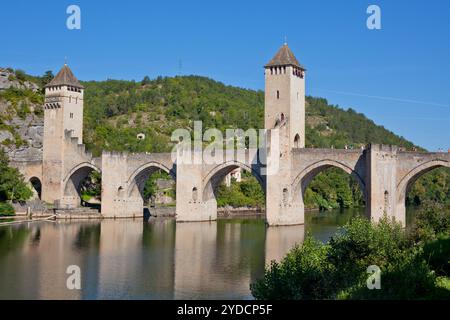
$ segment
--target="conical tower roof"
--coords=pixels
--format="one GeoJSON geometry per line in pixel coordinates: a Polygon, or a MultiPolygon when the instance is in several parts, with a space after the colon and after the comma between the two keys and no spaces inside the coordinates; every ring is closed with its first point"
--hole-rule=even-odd
{"type": "Polygon", "coordinates": [[[69,67],[68,67],[66,63],[54,78],[53,78],[51,82],[46,85],[46,87],[57,86],[64,86],[62,85],[72,86],[78,88],[84,88],[80,83],[76,77],[74,75],[69,67]]]}
{"type": "Polygon", "coordinates": [[[301,69],[305,70],[305,68],[300,64],[291,50],[288,46],[286,42],[278,51],[274,57],[265,65],[265,67],[284,66],[295,66],[301,69]]]}

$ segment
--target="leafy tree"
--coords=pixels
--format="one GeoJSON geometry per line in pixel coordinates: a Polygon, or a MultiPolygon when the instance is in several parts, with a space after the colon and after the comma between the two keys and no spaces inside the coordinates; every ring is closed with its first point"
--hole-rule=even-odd
{"type": "Polygon", "coordinates": [[[30,188],[26,184],[21,173],[15,168],[10,167],[6,153],[2,150],[0,150],[0,201],[23,201],[29,199],[33,194],[30,188]]]}
{"type": "Polygon", "coordinates": [[[141,82],[141,84],[142,86],[147,85],[151,83],[151,81],[149,77],[150,76],[145,76],[141,82]]]}
{"type": "Polygon", "coordinates": [[[40,83],[42,88],[43,87],[45,86],[53,80],[54,76],[53,72],[51,71],[46,71],[44,75],[40,78],[40,83]]]}

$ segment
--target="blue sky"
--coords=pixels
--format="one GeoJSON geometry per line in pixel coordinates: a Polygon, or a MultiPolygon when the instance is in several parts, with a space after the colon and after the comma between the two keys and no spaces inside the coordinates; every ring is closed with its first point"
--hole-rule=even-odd
{"type": "Polygon", "coordinates": [[[30,1],[17,0],[0,2],[0,27],[1,33],[0,66],[9,66],[39,75],[48,70],[58,71],[66,57],[75,74],[82,80],[100,80],[108,78],[141,80],[146,74],[153,78],[160,75],[193,74],[204,75],[231,85],[263,90],[264,85],[263,66],[275,53],[287,37],[287,41],[301,63],[307,67],[307,94],[327,98],[329,102],[345,108],[351,107],[396,133],[430,150],[450,147],[450,0],[383,1],[377,0],[327,1],[323,0],[309,1],[234,1],[151,1],[30,1]],[[366,26],[367,8],[371,3],[381,7],[382,30],[368,30],[366,26]],[[66,9],[71,3],[81,7],[81,30],[67,30],[66,25],[66,9]]]}

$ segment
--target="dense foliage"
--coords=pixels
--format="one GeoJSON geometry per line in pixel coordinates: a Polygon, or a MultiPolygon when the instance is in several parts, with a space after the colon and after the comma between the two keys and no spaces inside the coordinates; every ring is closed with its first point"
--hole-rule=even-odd
{"type": "Polygon", "coordinates": [[[82,182],[81,180],[80,191],[82,199],[86,202],[90,202],[94,199],[98,201],[102,200],[101,199],[101,173],[94,170],[90,172],[90,173],[82,182]]]}
{"type": "Polygon", "coordinates": [[[15,211],[11,204],[7,203],[0,202],[0,216],[7,216],[14,215],[15,213],[15,211]]]}
{"type": "Polygon", "coordinates": [[[265,195],[257,179],[249,173],[243,172],[241,181],[237,183],[236,179],[232,178],[230,187],[228,187],[224,184],[221,184],[216,191],[217,205],[221,207],[229,206],[234,207],[252,207],[263,208],[265,203],[265,195]]]}
{"type": "Polygon", "coordinates": [[[143,193],[144,204],[156,204],[155,201],[157,194],[166,194],[173,199],[177,198],[176,197],[176,189],[174,183],[171,188],[165,189],[159,187],[157,181],[160,180],[172,181],[172,177],[164,171],[158,170],[150,175],[146,181],[144,186],[143,193]]]}
{"type": "MultiPolygon", "coordinates": [[[[302,246],[295,247],[281,262],[273,261],[266,271],[264,278],[251,285],[252,294],[258,299],[395,299],[450,298],[449,274],[450,240],[450,226],[442,222],[450,219],[450,207],[445,207],[441,212],[434,215],[424,214],[417,216],[416,228],[426,225],[434,236],[417,237],[417,232],[408,233],[394,222],[384,219],[376,225],[363,218],[355,218],[346,225],[327,243],[323,244],[308,236],[302,246]],[[367,267],[375,265],[380,268],[381,289],[367,289],[367,267]]],[[[426,213],[434,209],[428,207],[426,213]]]]}
{"type": "MultiPolygon", "coordinates": [[[[33,194],[31,190],[24,181],[23,177],[17,169],[9,166],[9,161],[4,151],[0,149],[0,202],[13,201],[23,201],[29,199],[33,194]]],[[[11,213],[11,206],[3,204],[0,208],[0,214],[6,214],[11,213]]]]}

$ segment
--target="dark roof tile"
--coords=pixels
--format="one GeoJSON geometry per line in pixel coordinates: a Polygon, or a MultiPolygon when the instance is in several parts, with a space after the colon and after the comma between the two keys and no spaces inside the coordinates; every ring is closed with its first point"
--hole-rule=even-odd
{"type": "Polygon", "coordinates": [[[304,70],[306,69],[300,64],[291,50],[286,43],[279,50],[276,54],[265,66],[266,67],[281,66],[286,66],[290,65],[295,66],[304,70]]]}
{"type": "Polygon", "coordinates": [[[82,89],[83,87],[78,80],[74,75],[69,67],[65,64],[61,70],[58,73],[52,80],[51,82],[46,85],[46,87],[67,85],[82,89]]]}

